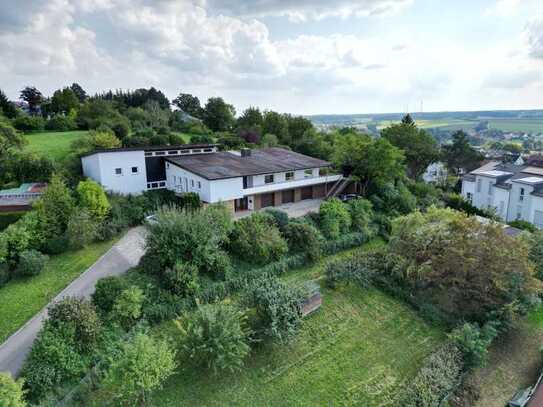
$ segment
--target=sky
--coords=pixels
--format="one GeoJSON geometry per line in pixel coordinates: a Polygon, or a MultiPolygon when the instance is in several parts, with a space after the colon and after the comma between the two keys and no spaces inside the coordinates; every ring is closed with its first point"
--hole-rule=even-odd
{"type": "Polygon", "coordinates": [[[154,0],[0,0],[0,88],[15,100],[24,86],[35,86],[47,95],[76,81],[91,94],[110,89],[160,88],[171,99],[181,92],[195,94],[204,104],[208,97],[221,96],[240,112],[250,106],[297,114],[339,114],[422,111],[439,111],[543,108],[543,0],[154,0]]]}

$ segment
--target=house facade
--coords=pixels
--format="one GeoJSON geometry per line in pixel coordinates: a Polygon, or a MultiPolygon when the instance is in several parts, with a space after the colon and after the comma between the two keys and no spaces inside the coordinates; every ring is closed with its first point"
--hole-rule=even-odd
{"type": "Polygon", "coordinates": [[[84,175],[100,183],[106,190],[123,194],[138,194],[147,190],[165,188],[180,194],[191,192],[198,194],[202,201],[208,203],[225,202],[233,211],[256,210],[266,207],[276,206],[308,199],[324,198],[343,177],[339,175],[328,175],[326,170],[330,166],[328,162],[280,148],[219,152],[216,145],[194,145],[140,150],[130,149],[121,149],[96,152],[82,158],[84,175]]]}
{"type": "Polygon", "coordinates": [[[463,177],[462,186],[462,196],[478,208],[494,208],[498,216],[505,221],[523,220],[531,223],[539,228],[543,228],[543,167],[528,163],[527,165],[507,164],[491,161],[463,177]]]}

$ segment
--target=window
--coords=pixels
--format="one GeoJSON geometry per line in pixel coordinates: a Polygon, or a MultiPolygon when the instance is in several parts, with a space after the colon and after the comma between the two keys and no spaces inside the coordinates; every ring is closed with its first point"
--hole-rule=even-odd
{"type": "Polygon", "coordinates": [[[183,154],[187,154],[191,151],[189,150],[181,150],[180,153],[183,154]]]}
{"type": "Polygon", "coordinates": [[[166,183],[166,182],[163,181],[159,183],[160,188],[161,187],[165,187],[166,183]]]}
{"type": "Polygon", "coordinates": [[[477,192],[481,192],[482,182],[481,178],[480,180],[479,178],[477,181],[477,192]]]}
{"type": "Polygon", "coordinates": [[[122,168],[115,168],[115,172],[114,170],[115,175],[122,175],[122,168]]]}
{"type": "Polygon", "coordinates": [[[140,171],[138,171],[138,167],[137,166],[133,166],[132,168],[131,166],[131,172],[132,174],[136,174],[140,171]]]}
{"type": "Polygon", "coordinates": [[[174,155],[178,154],[178,151],[168,151],[168,155],[174,155]]]}
{"type": "Polygon", "coordinates": [[[194,180],[191,180],[191,187],[194,188],[195,182],[194,184],[194,180]]]}
{"type": "Polygon", "coordinates": [[[214,151],[210,148],[207,148],[202,151],[206,152],[210,152],[214,151]]]}
{"type": "Polygon", "coordinates": [[[294,180],[294,172],[287,172],[285,175],[286,180],[289,181],[294,180]]]}
{"type": "Polygon", "coordinates": [[[155,152],[155,156],[161,156],[165,155],[165,152],[163,151],[159,152],[155,152]]]}
{"type": "Polygon", "coordinates": [[[313,175],[313,171],[312,169],[308,169],[304,171],[304,177],[307,178],[312,177],[313,175]]]}
{"type": "Polygon", "coordinates": [[[201,183],[202,182],[198,181],[198,189],[201,189],[201,183]]]}
{"type": "Polygon", "coordinates": [[[273,183],[274,181],[274,175],[272,174],[270,175],[265,175],[265,179],[264,180],[265,184],[273,183]]]}
{"type": "Polygon", "coordinates": [[[192,150],[193,155],[194,154],[196,153],[200,153],[203,151],[200,149],[196,149],[192,150]]]}
{"type": "Polygon", "coordinates": [[[474,202],[473,201],[473,194],[470,192],[468,192],[467,195],[467,201],[470,203],[474,202]]]}
{"type": "Polygon", "coordinates": [[[524,188],[520,188],[519,202],[523,202],[524,198],[525,192],[524,188]]]}
{"type": "Polygon", "coordinates": [[[151,156],[154,154],[151,152],[146,152],[145,151],[144,156],[151,156]]]}

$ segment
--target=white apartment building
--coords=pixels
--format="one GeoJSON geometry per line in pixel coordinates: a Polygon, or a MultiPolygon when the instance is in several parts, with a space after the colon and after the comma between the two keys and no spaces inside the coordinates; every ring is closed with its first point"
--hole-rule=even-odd
{"type": "Polygon", "coordinates": [[[252,210],[294,202],[307,199],[323,198],[343,177],[339,175],[328,175],[322,170],[330,166],[328,162],[280,148],[219,152],[216,145],[187,145],[172,147],[157,147],[142,149],[121,149],[97,151],[82,158],[83,170],[84,175],[98,182],[108,191],[124,194],[138,194],[151,189],[167,188],[180,194],[191,192],[197,193],[202,201],[208,203],[224,202],[228,204],[233,211],[252,210]]]}
{"type": "Polygon", "coordinates": [[[505,221],[523,220],[531,223],[539,228],[543,228],[543,167],[528,163],[527,165],[505,164],[496,161],[492,161],[464,176],[462,183],[462,196],[478,208],[495,208],[497,215],[505,221]]]}

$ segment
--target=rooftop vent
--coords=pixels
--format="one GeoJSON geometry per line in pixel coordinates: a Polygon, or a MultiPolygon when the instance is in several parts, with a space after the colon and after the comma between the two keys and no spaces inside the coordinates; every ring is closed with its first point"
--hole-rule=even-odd
{"type": "Polygon", "coordinates": [[[241,149],[241,156],[244,157],[250,157],[252,154],[251,149],[246,148],[242,148],[244,149],[241,149]]]}

